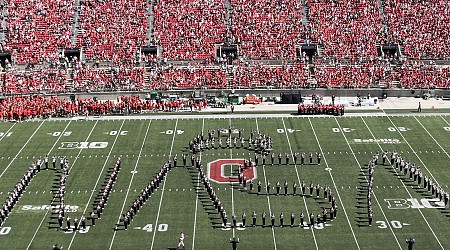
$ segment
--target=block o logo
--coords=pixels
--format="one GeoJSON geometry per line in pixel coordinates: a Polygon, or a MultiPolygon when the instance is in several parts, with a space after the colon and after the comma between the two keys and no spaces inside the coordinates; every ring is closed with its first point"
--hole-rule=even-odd
{"type": "MultiPolygon", "coordinates": [[[[244,159],[218,159],[207,164],[208,170],[208,178],[212,181],[219,183],[239,183],[238,172],[239,168],[243,168],[244,164],[244,159]]],[[[256,174],[256,167],[248,167],[242,170],[244,175],[249,182],[252,179],[256,179],[257,175],[256,174]]]]}

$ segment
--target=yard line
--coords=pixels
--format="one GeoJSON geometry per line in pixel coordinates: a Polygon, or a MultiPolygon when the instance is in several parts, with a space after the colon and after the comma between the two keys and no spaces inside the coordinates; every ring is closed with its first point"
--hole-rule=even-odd
{"type": "MultiPolygon", "coordinates": [[[[192,240],[192,249],[194,250],[195,248],[195,243],[196,225],[197,220],[198,204],[199,197],[198,196],[198,192],[196,192],[195,212],[194,217],[194,224],[192,240]]],[[[205,119],[203,119],[202,122],[202,134],[204,131],[205,119]]],[[[197,176],[197,182],[199,185],[200,181],[200,171],[197,176]]],[[[199,154],[200,161],[201,163],[202,155],[202,149],[199,154]]]]}
{"type": "MultiPolygon", "coordinates": [[[[42,225],[50,209],[48,209],[44,215],[38,227],[35,232],[26,249],[28,250],[30,247],[42,225]]],[[[73,168],[74,165],[78,159],[78,157],[81,153],[83,149],[84,148],[81,148],[76,157],[74,161],[71,165],[73,165],[69,168],[68,172],[70,173],[70,172],[73,168]]],[[[87,137],[86,141],[88,141],[98,122],[99,121],[96,121],[90,132],[87,137]]],[[[61,133],[59,138],[57,139],[59,140],[63,134],[64,133],[61,133]]],[[[52,148],[56,145],[57,142],[56,141],[52,148]]],[[[55,198],[53,198],[51,203],[52,203],[55,198]]],[[[68,127],[67,125],[66,128],[68,127]]],[[[50,151],[49,154],[51,153],[50,151]]]]}
{"type": "MultiPolygon", "coordinates": [[[[355,154],[351,146],[350,145],[348,140],[339,123],[336,117],[335,116],[335,120],[338,126],[340,131],[344,138],[355,160],[358,165],[359,168],[362,172],[361,164],[355,154]]],[[[385,220],[386,221],[388,222],[389,221],[374,191],[372,191],[373,196],[375,199],[378,205],[379,206],[385,220]]],[[[391,223],[385,223],[389,225],[388,226],[398,245],[401,250],[402,248],[402,247],[397,237],[390,224],[391,223]]],[[[366,181],[367,183],[368,181],[367,177],[364,173],[364,177],[366,181]]],[[[341,205],[343,205],[342,201],[341,200],[341,205]]],[[[339,192],[336,189],[337,193],[339,192]]],[[[338,196],[340,197],[339,193],[338,196]]]]}
{"type": "MultiPolygon", "coordinates": [[[[293,153],[289,137],[288,138],[287,130],[284,119],[283,117],[282,119],[284,130],[287,140],[290,150],[291,155],[292,157],[293,153]]],[[[318,246],[314,231],[314,225],[312,225],[311,230],[316,248],[317,250],[318,248],[318,246]]],[[[301,183],[300,180],[297,167],[297,165],[294,161],[294,165],[297,178],[298,182],[301,183]]],[[[305,204],[305,208],[308,216],[309,218],[310,213],[309,213],[305,197],[303,195],[302,197],[305,204]]]]}
{"type": "Polygon", "coordinates": [[[0,179],[4,174],[9,168],[18,156],[27,145],[37,132],[40,128],[45,122],[45,120],[44,120],[33,133],[28,139],[19,151],[12,159],[11,161],[0,175],[0,179]]]}
{"type": "Polygon", "coordinates": [[[0,139],[1,142],[5,137],[8,137],[6,135],[10,132],[17,123],[14,123],[4,134],[0,139]]]}
{"type": "MultiPolygon", "coordinates": [[[[168,173],[167,173],[162,187],[161,196],[158,209],[155,225],[155,228],[159,227],[158,226],[159,217],[162,204],[162,201],[165,189],[165,185],[167,181],[167,179],[168,173]]],[[[173,147],[175,138],[176,132],[174,132],[173,135],[171,146],[169,153],[169,159],[171,158],[172,154],[173,147]]],[[[153,233],[151,246],[151,250],[153,250],[155,235],[157,230],[154,230],[153,233]]],[[[173,131],[177,131],[178,120],[177,118],[175,125],[175,127],[173,131]]]]}
{"type": "MultiPolygon", "coordinates": [[[[91,194],[87,203],[86,204],[84,211],[83,209],[83,214],[85,214],[88,208],[92,198],[96,190],[96,189],[101,177],[103,176],[102,174],[107,164],[113,150],[118,138],[119,138],[120,133],[117,133],[113,143],[107,156],[103,166],[99,174],[95,184],[91,192],[91,194]]],[[[75,231],[69,244],[68,249],[70,249],[77,234],[77,231],[75,231]]],[[[123,126],[125,122],[125,120],[123,120],[121,125],[118,131],[122,131],[123,126]]]]}
{"type": "MultiPolygon", "coordinates": [[[[120,221],[120,219],[122,212],[124,209],[131,187],[136,171],[142,152],[148,133],[152,120],[149,120],[148,126],[145,133],[142,145],[141,146],[137,159],[134,169],[132,173],[131,179],[128,186],[127,191],[122,205],[121,212],[119,213],[118,224],[120,221]]],[[[114,242],[115,237],[117,232],[117,230],[115,230],[112,238],[111,241],[109,249],[111,249],[114,242]]]]}
{"type": "MultiPolygon", "coordinates": [[[[275,228],[271,227],[272,231],[274,247],[275,250],[277,250],[276,238],[275,236],[274,229],[275,228]]],[[[272,211],[271,209],[269,195],[265,196],[267,197],[268,206],[270,215],[272,215],[272,211]]],[[[264,178],[265,183],[267,183],[267,181],[265,169],[265,165],[262,166],[263,170],[264,178]]],[[[256,125],[257,131],[258,135],[259,133],[259,126],[257,118],[255,118],[256,125]]]]}
{"type": "MultiPolygon", "coordinates": [[[[234,199],[234,190],[233,183],[231,183],[231,190],[232,206],[232,214],[235,214],[234,199]]],[[[234,239],[235,236],[235,229],[236,228],[232,227],[232,233],[234,239]]],[[[232,160],[232,149],[230,146],[230,156],[232,160]]],[[[229,118],[229,125],[231,129],[231,118],[229,118]]],[[[231,133],[233,132],[229,131],[230,135],[229,133],[230,140],[231,138],[231,133]]],[[[225,227],[227,226],[225,225],[224,225],[225,227]]]]}
{"type": "MultiPolygon", "coordinates": [[[[444,153],[445,154],[446,154],[449,159],[450,157],[450,156],[446,151],[440,144],[431,134],[425,127],[417,118],[418,117],[414,117],[417,121],[423,128],[428,134],[435,142],[442,150],[444,153]]],[[[435,179],[436,183],[438,182],[435,179]]],[[[432,174],[430,173],[429,173],[430,175],[432,174]]]]}
{"type": "Polygon", "coordinates": [[[423,166],[427,171],[433,179],[435,183],[437,183],[440,187],[440,185],[436,179],[428,169],[424,163],[413,148],[412,147],[403,135],[398,129],[396,125],[393,123],[392,119],[388,116],[386,116],[394,127],[399,134],[403,139],[407,145],[411,148],[413,154],[416,156],[423,166]]]}
{"type": "MultiPolygon", "coordinates": [[[[432,233],[440,246],[443,250],[444,248],[439,240],[425,217],[420,209],[417,209],[421,215],[432,233]]],[[[399,178],[404,188],[407,192],[410,197],[413,198],[407,187],[401,178],[399,178]]],[[[375,139],[375,137],[371,130],[363,118],[362,116],[361,118],[362,120],[371,134],[374,139],[375,139]]],[[[414,151],[407,141],[406,140],[400,132],[399,132],[405,141],[411,148],[414,151]]],[[[395,172],[398,177],[397,169],[396,169],[392,166],[391,165],[392,168],[395,172]]],[[[391,123],[395,126],[389,116],[385,116],[391,121],[391,123]]],[[[381,150],[383,150],[378,141],[377,144],[381,150]]],[[[415,152],[414,153],[418,157],[419,161],[420,159],[415,152]]],[[[421,160],[422,164],[424,163],[421,160]]],[[[425,166],[424,166],[425,168],[427,167],[425,166]]],[[[427,170],[429,173],[428,169],[427,170]]]]}

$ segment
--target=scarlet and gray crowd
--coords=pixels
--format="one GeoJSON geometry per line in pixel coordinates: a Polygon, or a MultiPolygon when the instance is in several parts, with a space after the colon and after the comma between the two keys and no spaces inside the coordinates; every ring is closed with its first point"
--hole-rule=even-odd
{"type": "Polygon", "coordinates": [[[207,101],[197,102],[190,100],[162,101],[155,102],[142,99],[138,96],[119,96],[117,101],[102,101],[89,98],[84,99],[79,98],[74,102],[54,96],[47,98],[41,95],[34,96],[19,96],[7,97],[0,102],[0,120],[14,120],[21,121],[36,118],[63,117],[69,117],[79,115],[96,115],[119,114],[127,114],[147,112],[173,112],[185,110],[188,111],[200,111],[207,105],[207,101]]]}
{"type": "Polygon", "coordinates": [[[343,105],[336,105],[316,104],[307,105],[303,104],[299,104],[298,107],[298,114],[301,115],[329,115],[340,116],[344,115],[344,111],[345,109],[343,105]]]}
{"type": "Polygon", "coordinates": [[[141,0],[130,2],[122,0],[113,2],[81,1],[79,6],[75,6],[75,2],[50,0],[42,1],[30,1],[16,0],[8,6],[8,18],[4,29],[9,31],[4,43],[4,50],[12,51],[19,63],[57,61],[59,48],[75,46],[85,48],[84,52],[88,60],[108,60],[118,64],[135,60],[139,47],[150,43],[159,44],[163,47],[162,57],[171,60],[212,59],[217,51],[215,45],[225,42],[240,44],[240,56],[246,59],[295,59],[295,45],[311,41],[323,44],[322,54],[326,58],[364,58],[377,57],[375,44],[392,43],[404,43],[406,57],[425,58],[449,58],[448,47],[450,6],[444,1],[387,0],[381,5],[376,1],[363,0],[356,3],[343,0],[308,0],[304,3],[308,8],[309,22],[305,22],[303,3],[283,0],[275,2],[259,0],[250,3],[240,0],[232,0],[229,10],[222,1],[156,1],[152,3],[141,0]],[[149,10],[153,6],[154,15],[154,30],[148,30],[149,10]],[[80,30],[75,39],[73,20],[75,19],[80,30]],[[78,18],[75,18],[75,8],[78,12],[78,18]],[[116,20],[113,26],[109,20],[116,20]],[[382,16],[383,11],[387,17],[382,16]]]}

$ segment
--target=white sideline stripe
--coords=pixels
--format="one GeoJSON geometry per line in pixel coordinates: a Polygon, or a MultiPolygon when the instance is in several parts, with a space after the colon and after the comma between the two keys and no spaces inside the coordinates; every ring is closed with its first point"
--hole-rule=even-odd
{"type": "MultiPolygon", "coordinates": [[[[167,182],[167,179],[168,173],[167,173],[164,181],[161,193],[161,196],[158,208],[158,210],[155,224],[155,228],[157,228],[162,204],[163,197],[165,190],[165,186],[167,182]]],[[[171,146],[169,153],[169,159],[171,158],[172,154],[173,147],[176,133],[173,133],[173,136],[171,146]]],[[[149,249],[153,250],[155,235],[157,230],[154,230],[152,238],[151,248],[149,249]]],[[[176,131],[177,130],[178,120],[177,118],[175,125],[174,131],[176,131]]]]}
{"type": "MultiPolygon", "coordinates": [[[[198,202],[199,198],[198,196],[198,192],[196,192],[195,212],[194,217],[194,224],[192,240],[192,250],[196,249],[195,248],[195,244],[196,228],[197,219],[198,207],[198,202]]],[[[204,131],[205,119],[202,119],[202,134],[204,131]]],[[[200,171],[197,176],[197,184],[200,184],[200,171]]],[[[199,156],[201,162],[202,156],[202,151],[200,151],[199,156]]]]}
{"type": "Polygon", "coordinates": [[[0,179],[3,176],[6,171],[7,171],[18,156],[31,140],[40,128],[45,122],[45,119],[37,128],[33,133],[28,139],[16,155],[15,155],[11,161],[0,175],[0,179]]]}
{"type": "MultiPolygon", "coordinates": [[[[293,153],[289,137],[287,133],[287,130],[284,119],[283,117],[282,119],[284,130],[287,140],[290,150],[291,157],[293,154],[293,153]]],[[[318,250],[319,249],[318,246],[314,231],[314,226],[312,226],[311,229],[316,249],[318,250]]],[[[306,211],[309,218],[310,213],[309,213],[305,197],[303,196],[302,196],[305,206],[306,211]]],[[[295,170],[297,177],[298,182],[300,183],[300,180],[296,163],[294,163],[295,170]]],[[[358,246],[359,248],[359,245],[358,246]]]]}
{"type": "MultiPolygon", "coordinates": [[[[273,239],[274,247],[275,250],[277,250],[276,238],[275,235],[274,229],[275,228],[271,227],[273,239]]],[[[270,216],[272,215],[272,211],[271,209],[269,195],[267,195],[268,208],[269,210],[270,216]]],[[[265,169],[265,165],[262,165],[263,170],[264,178],[265,183],[267,184],[267,181],[265,169]]],[[[256,125],[257,129],[257,133],[259,134],[259,126],[257,118],[255,118],[256,125]]]]}
{"type": "MultiPolygon", "coordinates": [[[[232,183],[231,185],[231,191],[232,207],[232,214],[235,214],[234,197],[234,188],[232,183]]],[[[236,228],[232,227],[232,233],[234,239],[235,236],[235,229],[236,228]]],[[[230,146],[230,156],[232,160],[232,149],[230,146]]],[[[229,118],[229,125],[231,128],[231,118],[229,118]]],[[[227,226],[225,225],[224,225],[225,227],[227,226]]],[[[230,135],[231,137],[231,134],[230,135]]]]}
{"type": "MultiPolygon", "coordinates": [[[[173,120],[184,119],[188,120],[209,119],[214,119],[212,120],[229,118],[238,119],[251,119],[256,118],[267,119],[268,113],[232,114],[225,114],[225,115],[217,113],[209,114],[188,114],[179,112],[179,114],[165,115],[160,115],[158,114],[154,115],[150,114],[139,116],[140,115],[124,116],[117,116],[95,117],[90,117],[86,119],[83,117],[59,118],[50,118],[51,121],[56,120],[64,121],[75,120],[109,120],[113,121],[122,120],[146,120],[150,119],[155,120],[173,120]]],[[[436,113],[410,113],[388,114],[381,112],[373,113],[369,113],[362,111],[359,113],[346,113],[344,118],[353,117],[387,117],[385,116],[394,117],[400,117],[421,116],[423,117],[432,115],[436,117],[436,113]]],[[[271,119],[276,118],[285,118],[290,117],[298,119],[308,118],[327,119],[331,119],[331,116],[328,117],[322,116],[319,117],[315,115],[305,115],[299,116],[286,113],[277,113],[273,114],[269,114],[271,119]]],[[[442,115],[450,115],[450,113],[439,113],[442,115]]]]}
{"type": "MultiPolygon", "coordinates": [[[[102,174],[107,164],[113,150],[118,138],[119,138],[120,133],[117,133],[113,143],[107,156],[103,166],[99,173],[99,174],[93,189],[92,188],[91,194],[88,201],[85,206],[85,209],[83,210],[83,214],[85,214],[87,209],[88,209],[89,205],[94,194],[101,177],[103,176],[102,174]]],[[[69,250],[70,249],[77,234],[77,232],[76,230],[73,234],[72,238],[69,245],[67,249],[69,250]]],[[[118,131],[122,131],[123,126],[125,122],[125,120],[123,120],[121,125],[118,131]]]]}
{"type": "MultiPolygon", "coordinates": [[[[50,209],[48,209],[44,215],[40,223],[27,247],[27,250],[29,249],[36,236],[46,217],[50,209]]],[[[92,133],[98,122],[99,121],[97,121],[92,128],[90,132],[87,137],[86,142],[89,139],[92,133]]],[[[61,133],[58,139],[55,143],[52,148],[52,150],[62,136],[63,135],[65,131],[63,131],[63,133],[61,133]]],[[[72,164],[68,171],[70,172],[78,158],[79,157],[77,157],[72,164]]],[[[77,155],[78,156],[80,155],[83,149],[84,148],[81,148],[77,155]]],[[[65,129],[67,129],[70,123],[69,121],[69,123],[65,129]]],[[[50,150],[48,154],[52,153],[51,152],[50,150]]],[[[53,197],[52,201],[52,203],[54,199],[53,197]]]]}
{"type": "MultiPolygon", "coordinates": [[[[122,205],[121,212],[119,215],[118,222],[119,224],[122,212],[124,209],[131,187],[134,177],[136,173],[136,170],[140,160],[143,148],[145,144],[148,133],[152,120],[149,120],[149,121],[144,137],[143,142],[140,149],[135,166],[133,171],[132,172],[131,180],[130,180],[124,200],[122,205]]],[[[115,230],[110,244],[109,249],[111,249],[114,242],[114,241],[117,231],[115,230]]]]}
{"type": "MultiPolygon", "coordinates": [[[[427,171],[438,185],[440,184],[436,181],[436,180],[432,174],[428,169],[424,163],[417,154],[409,143],[400,131],[399,132],[397,126],[393,123],[392,119],[388,116],[387,117],[391,123],[396,129],[397,131],[406,143],[411,149],[421,163],[422,165],[427,171]]],[[[437,241],[441,248],[444,249],[444,248],[435,233],[428,221],[419,208],[418,210],[422,216],[427,225],[437,241]]],[[[402,182],[404,186],[411,198],[412,198],[412,196],[409,191],[404,184],[402,180],[402,182]]],[[[370,129],[366,123],[365,123],[368,128],[370,132],[370,129]]],[[[376,143],[379,145],[380,149],[381,147],[378,142],[376,143]]],[[[397,173],[396,169],[394,168],[393,168],[396,173],[397,173]]]]}
{"type": "MultiPolygon", "coordinates": [[[[385,220],[385,221],[389,221],[374,191],[372,191],[372,193],[378,205],[379,206],[385,220]]],[[[395,233],[392,228],[390,223],[387,223],[390,230],[396,241],[396,242],[400,249],[402,249],[402,247],[395,233]]],[[[341,132],[351,152],[353,152],[353,150],[344,132],[342,131],[341,132]]],[[[355,154],[352,154],[357,163],[360,170],[362,170],[361,165],[355,154]]],[[[342,130],[342,129],[336,117],[335,116],[335,120],[339,128],[339,130],[342,130]]],[[[366,181],[367,183],[368,181],[367,176],[366,176],[364,172],[364,177],[366,181]]]]}

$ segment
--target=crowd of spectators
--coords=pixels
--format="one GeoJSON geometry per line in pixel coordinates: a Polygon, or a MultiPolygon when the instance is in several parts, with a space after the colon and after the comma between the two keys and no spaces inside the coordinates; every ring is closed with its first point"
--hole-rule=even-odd
{"type": "Polygon", "coordinates": [[[121,96],[115,101],[111,100],[105,101],[98,100],[94,98],[79,98],[74,101],[57,97],[58,96],[46,97],[40,95],[30,96],[32,95],[14,96],[3,99],[0,103],[0,120],[14,120],[21,121],[36,118],[63,117],[82,115],[96,115],[119,114],[123,115],[146,112],[166,112],[189,111],[200,111],[208,105],[206,100],[196,101],[192,99],[166,100],[148,100],[142,99],[138,96],[128,96],[130,97],[121,96]]]}
{"type": "Polygon", "coordinates": [[[78,64],[73,70],[73,90],[78,91],[115,91],[119,90],[132,91],[137,91],[142,90],[145,83],[144,75],[145,71],[145,68],[139,68],[127,67],[122,65],[114,67],[102,68],[92,67],[86,64],[78,64]]]}
{"type": "Polygon", "coordinates": [[[309,70],[305,64],[300,62],[295,62],[291,64],[286,63],[281,66],[266,65],[261,63],[257,63],[250,65],[243,64],[235,68],[233,83],[233,87],[239,88],[240,87],[267,87],[269,86],[277,88],[289,88],[306,86],[309,74],[309,70]]]}
{"type": "Polygon", "coordinates": [[[316,42],[323,45],[323,56],[329,58],[335,57],[338,58],[354,58],[361,57],[368,58],[377,56],[376,51],[376,44],[382,41],[382,34],[383,30],[381,17],[377,1],[363,0],[357,1],[335,0],[305,0],[309,8],[310,31],[311,39],[316,42]]]}
{"type": "Polygon", "coordinates": [[[450,72],[449,68],[445,67],[439,67],[439,66],[420,63],[414,62],[416,63],[405,63],[395,71],[394,76],[401,84],[402,88],[421,88],[450,87],[450,72]]]}
{"type": "Polygon", "coordinates": [[[225,17],[226,14],[224,5],[224,1],[212,0],[167,0],[163,1],[157,1],[154,10],[155,19],[154,26],[154,38],[162,44],[163,50],[163,57],[174,60],[197,59],[210,59],[215,57],[216,52],[215,44],[226,42],[225,17]]]}
{"type": "Polygon", "coordinates": [[[80,47],[86,45],[85,55],[88,60],[106,60],[118,63],[134,60],[137,51],[139,47],[145,44],[147,29],[149,1],[135,0],[131,1],[121,0],[103,0],[99,1],[93,0],[84,0],[80,2],[80,11],[78,23],[80,31],[78,35],[77,45],[80,47]]]}
{"type": "Polygon", "coordinates": [[[64,92],[66,88],[66,70],[60,69],[51,69],[47,67],[43,67],[37,66],[33,70],[25,71],[8,70],[0,77],[0,81],[3,82],[2,88],[2,92],[8,94],[24,94],[32,92],[36,93],[41,92],[52,92],[50,93],[64,92]]]}
{"type": "Polygon", "coordinates": [[[314,66],[315,78],[317,81],[317,87],[338,88],[360,88],[377,85],[379,82],[384,80],[388,77],[390,65],[379,61],[370,61],[365,63],[344,65],[338,64],[331,65],[329,64],[317,64],[314,66]]]}
{"type": "Polygon", "coordinates": [[[150,88],[155,89],[168,90],[172,89],[195,88],[203,87],[210,88],[223,88],[227,86],[226,71],[219,67],[197,67],[193,66],[191,67],[183,68],[177,67],[157,68],[151,71],[149,75],[150,88]]]}
{"type": "Polygon", "coordinates": [[[13,55],[16,59],[18,63],[38,63],[58,60],[58,49],[62,47],[68,47],[70,44],[70,38],[72,34],[72,20],[74,13],[74,1],[68,0],[10,0],[8,7],[8,18],[7,23],[8,35],[4,42],[8,45],[6,49],[14,52],[13,55]]]}
{"type": "Polygon", "coordinates": [[[389,27],[389,33],[392,40],[403,44],[406,56],[418,58],[450,58],[450,47],[449,43],[450,35],[450,5],[448,1],[434,0],[421,1],[413,0],[385,0],[384,10],[385,10],[389,27]]]}
{"type": "Polygon", "coordinates": [[[270,59],[288,58],[292,59],[295,58],[295,45],[302,43],[306,36],[305,28],[302,22],[302,8],[301,1],[297,1],[281,0],[277,1],[259,0],[254,1],[238,0],[231,0],[233,11],[232,15],[233,25],[232,33],[235,40],[240,46],[240,55],[246,58],[251,59],[269,58],[270,59]]]}

